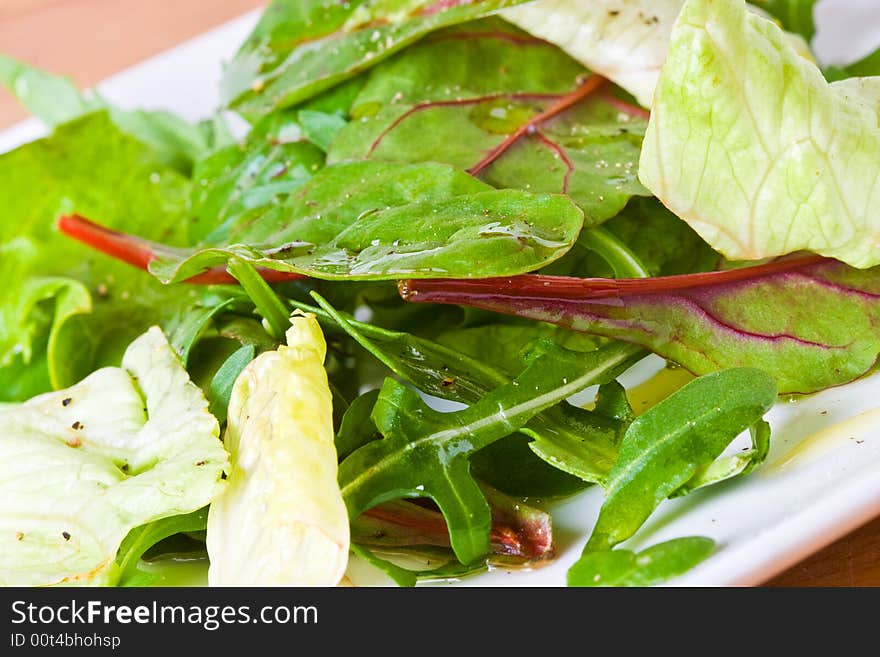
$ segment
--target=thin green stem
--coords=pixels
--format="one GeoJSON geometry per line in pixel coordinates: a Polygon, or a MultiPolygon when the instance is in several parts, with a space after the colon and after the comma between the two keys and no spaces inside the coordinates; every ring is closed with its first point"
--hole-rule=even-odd
{"type": "Polygon", "coordinates": [[[272,337],[279,341],[283,340],[286,332],[290,325],[289,313],[284,304],[257,271],[247,262],[236,259],[230,259],[227,266],[228,271],[241,285],[256,307],[258,313],[265,319],[272,337]]]}

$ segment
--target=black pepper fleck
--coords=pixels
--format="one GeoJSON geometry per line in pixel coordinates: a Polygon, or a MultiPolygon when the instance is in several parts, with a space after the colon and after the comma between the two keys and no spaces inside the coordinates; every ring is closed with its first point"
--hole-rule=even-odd
{"type": "Polygon", "coordinates": [[[70,426],[75,430],[80,430],[84,428],[84,426],[80,421],[76,421],[70,426]]]}
{"type": "Polygon", "coordinates": [[[72,402],[72,398],[68,397],[69,398],[64,398],[62,401],[62,406],[66,407],[72,402]]]}
{"type": "Polygon", "coordinates": [[[71,534],[65,531],[61,533],[65,541],[69,541],[71,537],[71,534]]]}

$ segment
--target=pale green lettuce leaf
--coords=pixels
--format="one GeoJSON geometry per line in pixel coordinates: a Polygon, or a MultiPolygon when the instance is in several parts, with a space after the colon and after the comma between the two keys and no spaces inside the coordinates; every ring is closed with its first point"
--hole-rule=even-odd
{"type": "Polygon", "coordinates": [[[287,345],[265,353],[247,365],[234,383],[228,410],[228,422],[224,440],[232,461],[226,488],[208,510],[207,547],[210,559],[209,584],[213,586],[334,586],[341,580],[346,568],[350,542],[348,514],[337,481],[337,455],[334,443],[332,396],[323,364],[326,353],[326,343],[315,315],[294,315],[286,335],[287,345]]]}
{"type": "Polygon", "coordinates": [[[221,476],[228,463],[216,419],[208,413],[205,395],[193,384],[160,329],[152,328],[128,347],[120,367],[100,369],[69,389],[41,395],[27,402],[0,406],[0,585],[113,584],[118,576],[115,561],[121,542],[132,529],[157,519],[192,512],[208,504],[223,487],[221,476]]]}
{"type": "Polygon", "coordinates": [[[863,269],[880,263],[880,217],[875,210],[880,202],[880,127],[878,121],[880,77],[828,84],[819,69],[792,49],[781,29],[772,21],[748,12],[744,1],[687,0],[675,29],[668,57],[660,78],[640,163],[640,180],[667,206],[691,225],[709,244],[732,260],[753,260],[807,249],[863,269]]]}
{"type": "MultiPolygon", "coordinates": [[[[674,23],[685,0],[541,0],[506,9],[501,16],[519,27],[558,46],[587,67],[609,79],[632,94],[642,106],[650,107],[655,87],[666,57],[674,23]]],[[[811,58],[806,42],[797,35],[787,34],[786,38],[805,57],[811,58]]]]}
{"type": "Polygon", "coordinates": [[[654,88],[666,55],[672,26],[683,4],[683,0],[576,0],[539,0],[502,11],[502,17],[523,29],[557,45],[590,69],[608,78],[629,92],[645,107],[650,107],[654,88]]]}

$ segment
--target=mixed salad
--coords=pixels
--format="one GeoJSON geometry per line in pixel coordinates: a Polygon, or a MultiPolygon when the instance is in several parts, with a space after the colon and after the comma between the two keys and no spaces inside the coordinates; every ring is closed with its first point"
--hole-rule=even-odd
{"type": "Polygon", "coordinates": [[[873,371],[880,349],[880,126],[880,54],[846,67],[821,69],[811,54],[814,0],[274,0],[224,72],[222,112],[196,125],[163,111],[123,110],[61,78],[0,55],[0,80],[53,132],[0,157],[0,578],[4,584],[163,585],[163,563],[186,560],[206,565],[211,585],[334,585],[345,582],[350,555],[403,585],[461,577],[491,567],[537,567],[554,557],[553,502],[599,485],[605,500],[568,579],[569,586],[654,585],[687,571],[717,549],[708,537],[684,536],[637,553],[620,548],[664,501],[753,471],[767,456],[772,432],[763,417],[781,395],[804,395],[852,381],[873,371]],[[675,390],[655,404],[636,404],[617,378],[653,352],[677,373],[675,390]],[[250,125],[241,138],[226,123],[233,111],[250,125]],[[746,431],[751,445],[732,453],[729,445],[746,431]]]}

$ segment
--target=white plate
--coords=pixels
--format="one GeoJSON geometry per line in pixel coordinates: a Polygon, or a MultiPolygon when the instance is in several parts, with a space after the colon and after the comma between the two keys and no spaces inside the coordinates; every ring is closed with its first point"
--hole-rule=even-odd
{"type": "MultiPolygon", "coordinates": [[[[686,498],[665,503],[636,536],[624,546],[639,549],[667,539],[699,534],[713,538],[720,547],[710,559],[674,583],[682,585],[752,585],[761,583],[880,513],[880,410],[875,410],[880,400],[880,374],[874,376],[791,403],[779,403],[768,416],[773,428],[772,451],[765,466],[750,476],[691,494],[686,498]]],[[[230,58],[259,17],[253,12],[115,76],[98,86],[101,93],[119,106],[165,108],[193,120],[205,117],[217,106],[217,92],[222,62],[230,58]]],[[[559,558],[550,565],[534,571],[495,571],[461,581],[458,585],[556,586],[564,584],[566,570],[577,558],[601,503],[601,491],[593,490],[555,507],[554,514],[559,558]]],[[[821,27],[815,46],[824,61],[846,62],[860,57],[880,45],[880,4],[873,0],[827,0],[817,7],[821,27]]],[[[0,134],[0,153],[44,133],[37,121],[28,120],[0,134]]]]}

